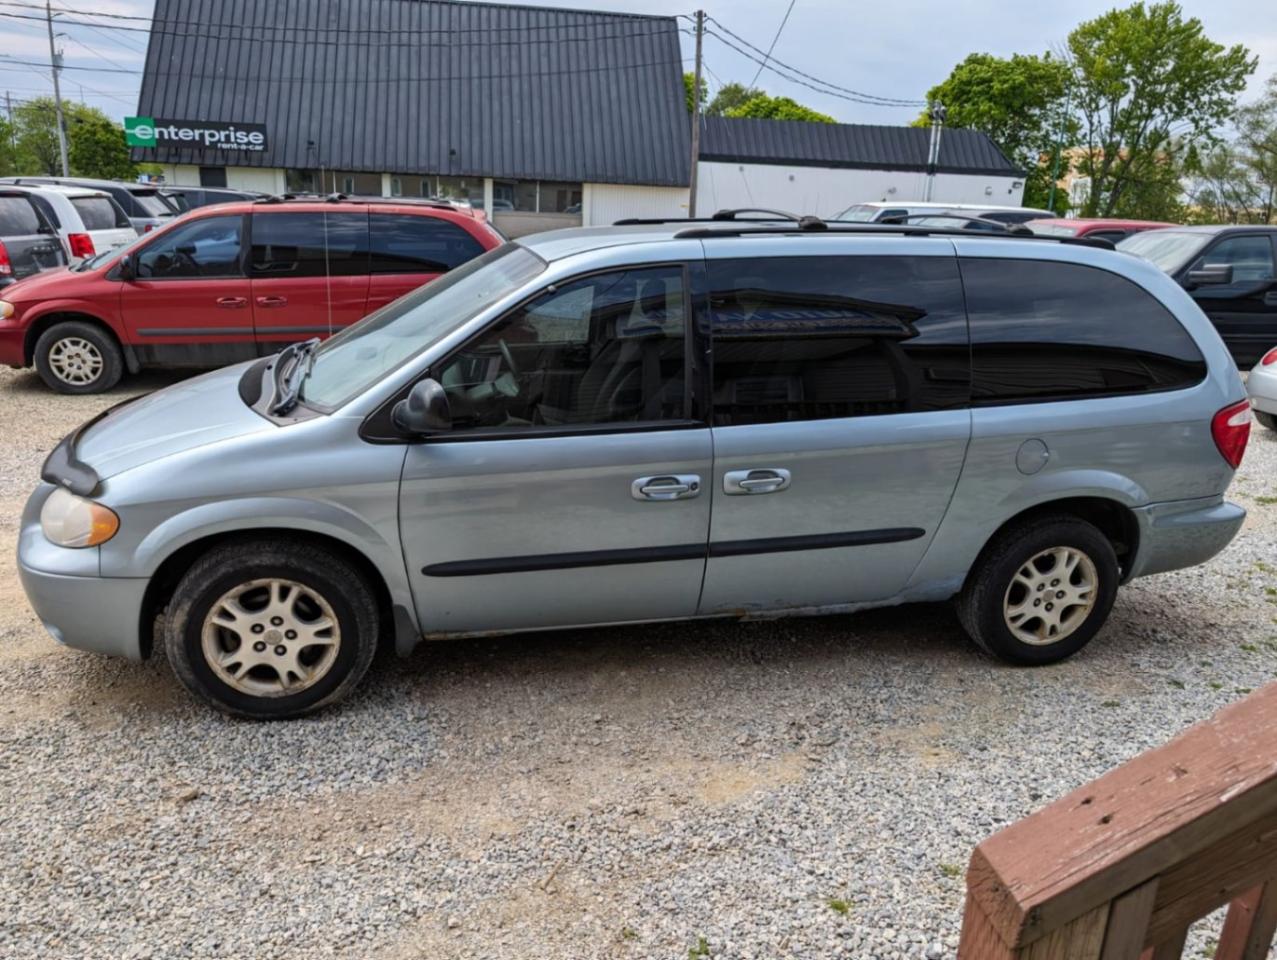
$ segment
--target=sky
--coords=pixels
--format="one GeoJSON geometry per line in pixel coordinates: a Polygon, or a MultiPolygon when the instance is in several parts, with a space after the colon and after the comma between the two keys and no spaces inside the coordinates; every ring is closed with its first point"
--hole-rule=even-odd
{"type": "MultiPolygon", "coordinates": [[[[879,98],[919,100],[969,53],[979,51],[1002,56],[1059,48],[1075,24],[1122,4],[1109,0],[1072,0],[1068,4],[1034,0],[795,0],[783,30],[776,36],[791,0],[701,0],[702,8],[723,27],[764,51],[773,41],[776,60],[830,83],[879,98]]],[[[97,106],[116,119],[135,113],[146,42],[145,23],[105,15],[150,16],[154,0],[56,0],[52,7],[96,26],[59,25],[66,67],[63,73],[63,97],[97,106]]],[[[48,39],[39,0],[0,0],[0,97],[7,92],[15,102],[52,93],[48,39]],[[15,64],[14,60],[36,61],[45,67],[15,64]]],[[[1277,18],[1270,16],[1272,0],[1181,0],[1186,15],[1201,18],[1208,36],[1221,44],[1244,43],[1260,59],[1246,96],[1256,97],[1266,79],[1277,72],[1277,18]]],[[[772,94],[784,95],[849,123],[905,124],[917,116],[917,107],[869,105],[813,91],[764,69],[756,84],[772,94]]],[[[752,83],[760,67],[714,37],[706,37],[704,59],[711,96],[721,83],[752,83]]],[[[532,5],[672,15],[693,13],[695,0],[525,0],[532,5]]],[[[683,36],[687,69],[691,70],[692,39],[683,36]]]]}

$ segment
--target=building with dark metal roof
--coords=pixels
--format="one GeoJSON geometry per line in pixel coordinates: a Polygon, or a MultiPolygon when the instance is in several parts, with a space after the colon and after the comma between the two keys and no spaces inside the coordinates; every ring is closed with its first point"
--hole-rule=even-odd
{"type": "MultiPolygon", "coordinates": [[[[794,121],[705,117],[700,154],[702,161],[756,164],[777,164],[845,169],[874,169],[921,172],[927,169],[930,128],[874,125],[829,124],[794,121]]],[[[942,135],[936,173],[1021,177],[1025,174],[1016,168],[984,133],[969,129],[949,128],[942,135]]]]}
{"type": "MultiPolygon", "coordinates": [[[[134,160],[161,163],[170,183],[258,190],[447,197],[484,207],[511,234],[577,223],[599,224],[627,216],[677,216],[688,207],[690,137],[678,24],[676,18],[452,0],[290,0],[286,3],[246,3],[241,0],[157,0],[136,117],[125,118],[134,160]]],[[[915,129],[706,118],[698,203],[740,206],[806,202],[811,192],[772,197],[766,184],[728,189],[715,168],[732,163],[766,179],[774,170],[797,168],[915,171],[925,165],[928,131],[915,129]],[[715,202],[724,191],[743,202],[715,202]]],[[[967,131],[948,131],[941,150],[941,170],[1017,175],[987,139],[967,131]]]]}

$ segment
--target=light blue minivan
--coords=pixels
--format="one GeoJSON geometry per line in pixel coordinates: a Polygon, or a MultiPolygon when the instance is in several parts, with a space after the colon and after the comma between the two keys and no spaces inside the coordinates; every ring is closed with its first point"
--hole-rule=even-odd
{"type": "Polygon", "coordinates": [[[632,224],[551,232],[497,248],[325,341],[205,375],[116,407],[72,433],[51,454],[21,522],[20,573],[31,602],[54,638],[73,647],[141,659],[162,642],[181,681],[217,708],[247,717],[295,717],[342,697],[365,673],[381,636],[406,655],[422,639],[702,617],[772,617],[955,598],[963,627],[983,649],[1018,664],[1052,663],[1077,651],[1099,631],[1124,581],[1208,560],[1237,534],[1245,511],[1223,499],[1250,431],[1244,387],[1218,335],[1186,293],[1154,266],[1095,242],[985,235],[937,227],[723,221],[632,224]]]}

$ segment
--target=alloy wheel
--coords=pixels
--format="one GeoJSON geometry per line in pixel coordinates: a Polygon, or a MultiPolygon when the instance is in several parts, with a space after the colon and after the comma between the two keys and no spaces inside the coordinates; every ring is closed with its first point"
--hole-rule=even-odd
{"type": "Polygon", "coordinates": [[[256,697],[276,697],[298,693],[314,685],[328,674],[336,660],[341,642],[340,626],[331,605],[319,592],[296,581],[279,578],[250,580],[226,592],[210,608],[202,627],[202,652],[207,663],[220,680],[237,691],[256,697]]]}
{"type": "Polygon", "coordinates": [[[1020,567],[1004,595],[1004,619],[1009,630],[1019,641],[1036,646],[1056,643],[1068,637],[1084,623],[1095,605],[1098,589],[1098,576],[1094,562],[1082,551],[1072,547],[1059,546],[1040,551],[1020,567]]]}
{"type": "Polygon", "coordinates": [[[84,386],[92,383],[101,376],[104,365],[104,358],[98,347],[88,340],[80,337],[65,337],[58,340],[50,347],[48,355],[49,367],[58,379],[68,384],[76,386],[84,386]]]}

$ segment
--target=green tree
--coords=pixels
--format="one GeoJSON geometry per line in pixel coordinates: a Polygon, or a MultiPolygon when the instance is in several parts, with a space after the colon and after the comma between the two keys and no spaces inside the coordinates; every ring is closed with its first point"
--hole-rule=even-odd
{"type": "MultiPolygon", "coordinates": [[[[695,105],[693,98],[693,88],[695,84],[695,74],[692,72],[684,72],[683,77],[685,91],[686,107],[689,114],[692,113],[695,105]]],[[[699,99],[702,106],[705,104],[707,95],[707,87],[705,79],[702,77],[700,88],[700,92],[699,99]]]]}
{"type": "Polygon", "coordinates": [[[7,117],[0,117],[0,177],[17,174],[17,161],[15,145],[15,130],[7,117]]]}
{"type": "Polygon", "coordinates": [[[1235,121],[1238,132],[1237,147],[1241,154],[1241,163],[1254,190],[1253,212],[1260,223],[1271,223],[1277,213],[1277,73],[1268,79],[1265,92],[1260,99],[1241,108],[1235,121]]]}
{"type": "MultiPolygon", "coordinates": [[[[1069,140],[1072,126],[1065,113],[1070,75],[1068,64],[1047,54],[1043,56],[1017,54],[1006,60],[986,53],[973,53],[956,66],[945,80],[927,92],[928,101],[941,101],[947,110],[946,125],[983,131],[1015,165],[1026,171],[1024,204],[1045,207],[1050,193],[1052,168],[1062,140],[1069,140]]],[[[913,124],[927,127],[931,122],[926,110],[913,124]]],[[[1068,200],[1060,190],[1055,195],[1061,207],[1068,200]]]]}
{"type": "Polygon", "coordinates": [[[706,113],[712,116],[722,116],[727,115],[729,111],[741,107],[749,100],[765,93],[760,88],[748,87],[740,83],[733,82],[722,86],[707,106],[706,113]]]}
{"type": "MultiPolygon", "coordinates": [[[[111,179],[133,179],[138,168],[130,161],[122,127],[114,123],[101,110],[65,100],[63,105],[66,122],[70,171],[72,175],[111,179]]],[[[16,172],[23,174],[61,174],[61,168],[56,123],[56,108],[52,98],[44,97],[31,100],[14,109],[14,118],[17,131],[16,172]]]]}
{"type": "Polygon", "coordinates": [[[1227,48],[1206,38],[1200,20],[1184,18],[1178,3],[1166,2],[1147,5],[1140,1],[1124,9],[1116,9],[1079,25],[1069,36],[1066,46],[1072,62],[1072,92],[1079,128],[1078,172],[1090,180],[1089,196],[1082,209],[1083,216],[1152,216],[1158,211],[1172,208],[1179,199],[1179,142],[1209,144],[1216,140],[1214,131],[1234,112],[1235,100],[1258,63],[1241,44],[1227,48]]]}
{"type": "Polygon", "coordinates": [[[113,123],[101,112],[91,108],[78,107],[77,111],[70,117],[69,162],[74,175],[106,179],[132,179],[136,173],[136,168],[131,159],[122,126],[113,123]]]}
{"type": "Polygon", "coordinates": [[[787,97],[773,97],[760,92],[738,106],[728,110],[724,116],[739,118],[752,118],[802,121],[824,123],[837,123],[834,118],[806,107],[787,97]]]}

